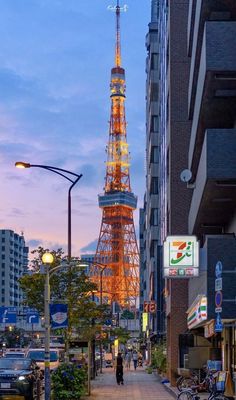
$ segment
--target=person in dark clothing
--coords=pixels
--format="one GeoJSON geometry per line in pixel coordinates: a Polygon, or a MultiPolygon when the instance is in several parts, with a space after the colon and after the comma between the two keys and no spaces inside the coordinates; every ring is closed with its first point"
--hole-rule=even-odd
{"type": "Polygon", "coordinates": [[[123,375],[123,359],[120,352],[119,354],[118,352],[116,363],[116,377],[117,383],[119,386],[121,382],[122,386],[124,384],[123,375]]]}

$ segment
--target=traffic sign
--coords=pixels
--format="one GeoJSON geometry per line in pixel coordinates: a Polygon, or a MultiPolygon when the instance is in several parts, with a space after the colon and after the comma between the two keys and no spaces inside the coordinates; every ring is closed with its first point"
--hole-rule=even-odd
{"type": "Polygon", "coordinates": [[[222,304],[222,298],[223,300],[222,291],[217,291],[215,294],[215,306],[218,308],[220,308],[222,304]]]}
{"type": "Polygon", "coordinates": [[[34,324],[38,324],[39,322],[39,314],[34,312],[35,313],[28,312],[26,315],[26,317],[27,323],[34,324]]]}
{"type": "Polygon", "coordinates": [[[215,291],[221,291],[222,289],[222,278],[219,278],[215,279],[215,291]]]}
{"type": "Polygon", "coordinates": [[[215,326],[215,330],[216,334],[218,332],[222,332],[223,330],[223,324],[221,320],[220,314],[218,312],[217,314],[215,326]]]}
{"type": "Polygon", "coordinates": [[[216,307],[215,309],[215,313],[221,313],[222,311],[222,307],[216,307]]]}
{"type": "Polygon", "coordinates": [[[0,307],[0,323],[12,324],[16,324],[17,316],[17,314],[16,307],[0,307]]]}
{"type": "Polygon", "coordinates": [[[219,261],[216,263],[215,270],[215,274],[216,278],[221,278],[222,274],[223,266],[222,267],[222,263],[223,262],[219,261]]]}

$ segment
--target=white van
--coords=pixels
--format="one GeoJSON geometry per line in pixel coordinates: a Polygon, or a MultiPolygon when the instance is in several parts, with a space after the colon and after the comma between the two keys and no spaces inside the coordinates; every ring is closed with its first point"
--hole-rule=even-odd
{"type": "MultiPolygon", "coordinates": [[[[44,370],[45,366],[44,365],[45,349],[43,348],[29,348],[27,353],[26,356],[26,357],[31,359],[35,361],[36,363],[40,368],[40,369],[44,370]]],[[[59,351],[58,349],[50,349],[50,370],[52,371],[58,368],[60,360],[60,356],[59,351]]]]}

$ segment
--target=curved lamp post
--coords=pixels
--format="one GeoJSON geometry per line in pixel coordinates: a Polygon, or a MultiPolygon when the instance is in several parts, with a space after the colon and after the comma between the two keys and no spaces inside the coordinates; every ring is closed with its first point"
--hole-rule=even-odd
{"type": "Polygon", "coordinates": [[[72,248],[71,241],[71,191],[72,189],[80,179],[82,176],[82,174],[77,174],[73,172],[63,169],[56,167],[44,165],[32,164],[25,162],[20,161],[15,163],[16,168],[22,168],[22,169],[35,167],[43,169],[56,173],[56,174],[61,176],[71,182],[71,186],[69,187],[68,194],[68,260],[72,259],[71,258],[71,246],[72,248]]]}

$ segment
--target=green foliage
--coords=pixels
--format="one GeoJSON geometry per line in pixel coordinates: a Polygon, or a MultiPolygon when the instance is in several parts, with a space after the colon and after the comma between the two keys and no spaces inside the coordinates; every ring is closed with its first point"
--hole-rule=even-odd
{"type": "Polygon", "coordinates": [[[116,327],[118,328],[113,329],[111,333],[113,336],[117,337],[117,338],[121,344],[126,344],[127,342],[131,337],[130,333],[125,329],[121,327],[116,327]]]}
{"type": "MultiPolygon", "coordinates": [[[[67,331],[66,341],[70,340],[73,331],[81,338],[92,339],[96,332],[100,332],[102,328],[98,325],[103,323],[105,306],[97,306],[95,302],[91,299],[91,293],[97,290],[97,286],[89,278],[79,266],[78,260],[75,258],[71,260],[71,267],[66,266],[55,273],[50,277],[51,296],[52,302],[64,303],[68,304],[68,316],[69,328],[67,331]],[[95,319],[99,324],[94,324],[95,319]]],[[[32,252],[35,256],[31,264],[31,268],[34,273],[30,275],[26,275],[20,278],[20,285],[24,293],[25,298],[24,303],[31,307],[35,307],[42,315],[44,311],[44,290],[45,276],[39,273],[42,256],[48,250],[40,247],[32,252]]],[[[61,249],[56,250],[58,251],[53,251],[54,261],[50,268],[53,268],[60,265],[63,260],[63,253],[61,249]]]]}
{"type": "Polygon", "coordinates": [[[125,320],[130,319],[134,319],[134,313],[128,310],[124,310],[121,316],[121,319],[127,319],[125,320]]]}
{"type": "Polygon", "coordinates": [[[151,362],[152,367],[158,369],[159,372],[161,372],[165,373],[166,371],[167,364],[166,351],[166,345],[164,342],[163,344],[159,344],[152,348],[152,355],[151,353],[152,360],[152,364],[151,362]]]}
{"type": "Polygon", "coordinates": [[[53,385],[53,400],[76,400],[80,399],[81,395],[85,394],[85,386],[87,378],[87,373],[85,368],[74,364],[68,363],[62,363],[52,375],[51,377],[53,385]]]}

